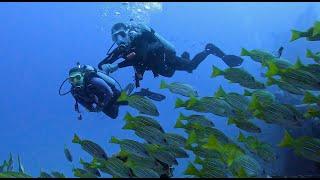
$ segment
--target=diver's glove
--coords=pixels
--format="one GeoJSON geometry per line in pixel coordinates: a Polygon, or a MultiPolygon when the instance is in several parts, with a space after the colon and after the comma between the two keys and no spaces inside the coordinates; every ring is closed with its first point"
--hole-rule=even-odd
{"type": "Polygon", "coordinates": [[[102,70],[106,72],[107,74],[112,73],[118,69],[118,65],[116,64],[105,64],[103,65],[102,66],[102,70]]]}

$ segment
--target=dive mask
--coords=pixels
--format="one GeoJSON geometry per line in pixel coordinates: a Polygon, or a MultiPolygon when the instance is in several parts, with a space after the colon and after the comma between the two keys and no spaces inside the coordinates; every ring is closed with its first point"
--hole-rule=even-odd
{"type": "Polygon", "coordinates": [[[79,72],[75,73],[73,73],[69,75],[69,81],[73,86],[80,87],[83,85],[83,79],[84,79],[83,75],[79,72]]]}

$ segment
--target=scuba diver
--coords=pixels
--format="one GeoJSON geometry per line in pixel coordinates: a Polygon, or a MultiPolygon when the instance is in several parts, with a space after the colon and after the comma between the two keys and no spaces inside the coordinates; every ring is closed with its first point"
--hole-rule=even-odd
{"type": "Polygon", "coordinates": [[[120,105],[127,105],[127,102],[117,102],[118,97],[120,96],[121,92],[116,86],[116,81],[107,74],[96,69],[91,66],[87,65],[82,65],[82,66],[78,63],[77,67],[72,68],[69,72],[69,77],[61,85],[59,91],[59,95],[67,95],[70,91],[76,102],[75,105],[75,109],[79,114],[79,120],[83,119],[79,110],[78,103],[85,107],[88,111],[93,112],[104,112],[108,116],[114,120],[118,115],[118,110],[120,105]],[[60,90],[63,85],[68,79],[71,85],[71,90],[65,93],[61,94],[60,90]]]}
{"type": "Polygon", "coordinates": [[[226,55],[224,52],[214,45],[210,43],[206,45],[204,50],[196,55],[191,61],[189,52],[183,52],[180,57],[176,55],[175,47],[153,30],[153,29],[142,24],[124,23],[116,23],[111,30],[112,39],[114,42],[107,53],[107,57],[98,64],[98,69],[107,71],[108,73],[116,71],[119,68],[133,66],[135,73],[135,83],[136,87],[139,87],[139,81],[142,80],[144,72],[150,69],[153,73],[154,77],[161,75],[165,77],[172,77],[175,71],[186,71],[190,73],[197,68],[200,63],[209,55],[214,55],[222,59],[229,67],[233,67],[241,65],[244,59],[234,55],[226,55]],[[117,60],[121,58],[125,59],[123,61],[117,64],[112,64],[117,60]],[[115,43],[117,46],[110,54],[109,52],[115,43]]]}

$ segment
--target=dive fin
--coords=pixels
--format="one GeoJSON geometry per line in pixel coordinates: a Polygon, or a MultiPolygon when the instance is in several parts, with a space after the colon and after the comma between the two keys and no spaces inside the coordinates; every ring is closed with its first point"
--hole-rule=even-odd
{"type": "Polygon", "coordinates": [[[124,91],[129,95],[131,95],[132,92],[135,87],[134,83],[130,83],[124,88],[123,92],[124,91]]]}
{"type": "Polygon", "coordinates": [[[226,55],[221,58],[225,63],[226,64],[230,67],[234,67],[239,66],[242,64],[243,60],[241,57],[234,55],[226,55]]]}

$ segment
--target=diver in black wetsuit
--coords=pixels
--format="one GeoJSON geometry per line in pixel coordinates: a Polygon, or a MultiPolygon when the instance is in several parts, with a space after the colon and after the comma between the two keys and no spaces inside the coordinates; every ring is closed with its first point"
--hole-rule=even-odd
{"type": "Polygon", "coordinates": [[[185,71],[192,73],[193,70],[197,68],[200,63],[210,54],[214,55],[220,58],[230,67],[238,66],[242,64],[243,59],[237,56],[231,55],[227,55],[217,47],[210,43],[206,45],[205,49],[199,53],[191,60],[189,53],[185,52],[180,57],[176,55],[176,52],[174,47],[151,28],[141,24],[131,24],[117,23],[111,28],[112,39],[118,46],[103,60],[98,65],[99,69],[109,72],[113,72],[120,68],[131,66],[134,66],[135,73],[136,87],[139,87],[139,81],[142,80],[144,72],[148,70],[152,71],[155,77],[161,75],[165,77],[172,77],[176,70],[185,71]],[[117,64],[111,64],[121,58],[125,60],[117,64]]]}
{"type": "Polygon", "coordinates": [[[93,112],[99,112],[101,111],[114,120],[118,115],[118,109],[120,105],[127,105],[127,102],[117,102],[117,98],[120,96],[121,92],[116,88],[114,79],[110,78],[107,74],[100,72],[91,66],[85,65],[82,66],[78,65],[78,67],[72,68],[69,72],[69,81],[72,86],[71,88],[71,92],[76,101],[75,107],[76,111],[80,113],[78,106],[78,102],[88,110],[88,111],[93,112]]]}

